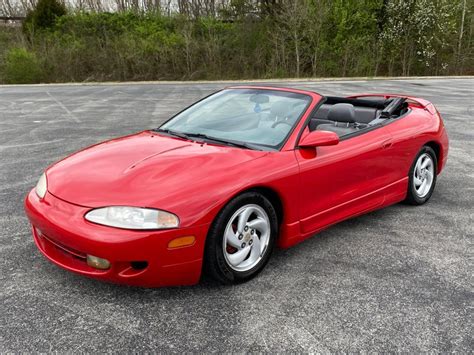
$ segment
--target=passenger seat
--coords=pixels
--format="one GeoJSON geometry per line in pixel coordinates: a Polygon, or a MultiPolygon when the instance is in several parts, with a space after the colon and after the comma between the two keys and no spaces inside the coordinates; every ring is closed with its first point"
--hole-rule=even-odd
{"type": "Polygon", "coordinates": [[[356,126],[355,111],[353,104],[343,103],[339,103],[332,106],[331,107],[328,113],[327,119],[335,123],[323,124],[319,124],[316,129],[321,130],[335,132],[339,137],[353,133],[359,130],[356,126]]]}

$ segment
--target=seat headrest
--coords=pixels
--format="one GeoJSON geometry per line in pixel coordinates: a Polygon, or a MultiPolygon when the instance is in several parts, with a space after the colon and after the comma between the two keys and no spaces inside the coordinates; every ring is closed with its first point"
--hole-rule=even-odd
{"type": "Polygon", "coordinates": [[[333,105],[330,109],[328,115],[328,120],[339,122],[351,123],[355,123],[356,122],[355,117],[355,110],[353,105],[352,104],[344,103],[340,103],[333,105]]]}

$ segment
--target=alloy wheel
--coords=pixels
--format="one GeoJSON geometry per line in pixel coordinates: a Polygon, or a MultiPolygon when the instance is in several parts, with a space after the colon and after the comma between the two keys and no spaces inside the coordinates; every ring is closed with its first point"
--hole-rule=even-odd
{"type": "Polygon", "coordinates": [[[229,220],[226,227],[222,245],[225,259],[229,267],[237,271],[247,271],[255,267],[261,260],[269,244],[271,229],[269,217],[263,208],[255,204],[248,204],[238,209],[229,220]]]}
{"type": "Polygon", "coordinates": [[[415,168],[413,172],[413,179],[414,189],[418,197],[421,198],[425,197],[429,192],[432,186],[434,179],[434,163],[432,157],[427,153],[423,153],[418,159],[416,163],[415,168]]]}

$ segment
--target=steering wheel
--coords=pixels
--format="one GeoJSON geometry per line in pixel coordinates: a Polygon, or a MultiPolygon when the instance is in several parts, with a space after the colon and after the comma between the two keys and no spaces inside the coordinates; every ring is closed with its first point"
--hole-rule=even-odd
{"type": "Polygon", "coordinates": [[[280,124],[285,124],[291,127],[292,125],[292,124],[285,120],[280,120],[276,121],[276,122],[272,124],[271,128],[274,128],[280,124]]]}

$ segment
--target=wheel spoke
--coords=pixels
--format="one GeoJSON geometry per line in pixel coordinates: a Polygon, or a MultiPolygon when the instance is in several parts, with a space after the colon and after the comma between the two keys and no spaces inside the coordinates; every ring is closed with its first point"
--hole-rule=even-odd
{"type": "Polygon", "coordinates": [[[232,228],[228,228],[226,235],[225,234],[226,242],[228,243],[232,246],[238,249],[240,249],[241,245],[241,243],[238,238],[236,234],[232,231],[232,228]]]}
{"type": "Polygon", "coordinates": [[[249,259],[250,262],[252,263],[258,260],[258,259],[261,255],[261,245],[260,240],[258,236],[254,236],[252,240],[253,242],[249,259]]]}
{"type": "Polygon", "coordinates": [[[418,178],[415,176],[414,177],[414,182],[416,187],[420,186],[422,184],[422,180],[418,178]]]}
{"type": "Polygon", "coordinates": [[[238,228],[237,232],[240,233],[242,233],[246,224],[247,224],[249,218],[253,211],[253,209],[249,207],[250,208],[246,208],[239,216],[238,224],[238,228]]]}
{"type": "Polygon", "coordinates": [[[419,190],[419,193],[423,195],[427,184],[427,180],[426,179],[422,181],[421,187],[420,185],[418,192],[419,190]]]}
{"type": "Polygon", "coordinates": [[[248,221],[248,226],[251,228],[255,229],[263,233],[267,232],[267,223],[264,219],[260,218],[257,218],[253,220],[249,222],[248,221]]]}
{"type": "Polygon", "coordinates": [[[260,256],[262,254],[263,250],[264,244],[261,243],[261,239],[257,236],[255,235],[253,239],[253,247],[258,250],[258,255],[260,256]]]}
{"type": "Polygon", "coordinates": [[[245,260],[249,253],[251,249],[251,247],[250,246],[246,246],[246,247],[232,254],[228,254],[227,257],[229,261],[229,263],[233,266],[237,266],[245,260]]]}
{"type": "Polygon", "coordinates": [[[416,173],[419,178],[421,175],[421,160],[418,160],[417,164],[416,165],[416,173]]]}
{"type": "Polygon", "coordinates": [[[424,161],[423,159],[421,166],[421,169],[425,169],[430,163],[431,161],[428,157],[424,157],[424,161]]]}
{"type": "Polygon", "coordinates": [[[427,177],[432,180],[433,178],[433,172],[429,170],[427,170],[427,177]]]}

